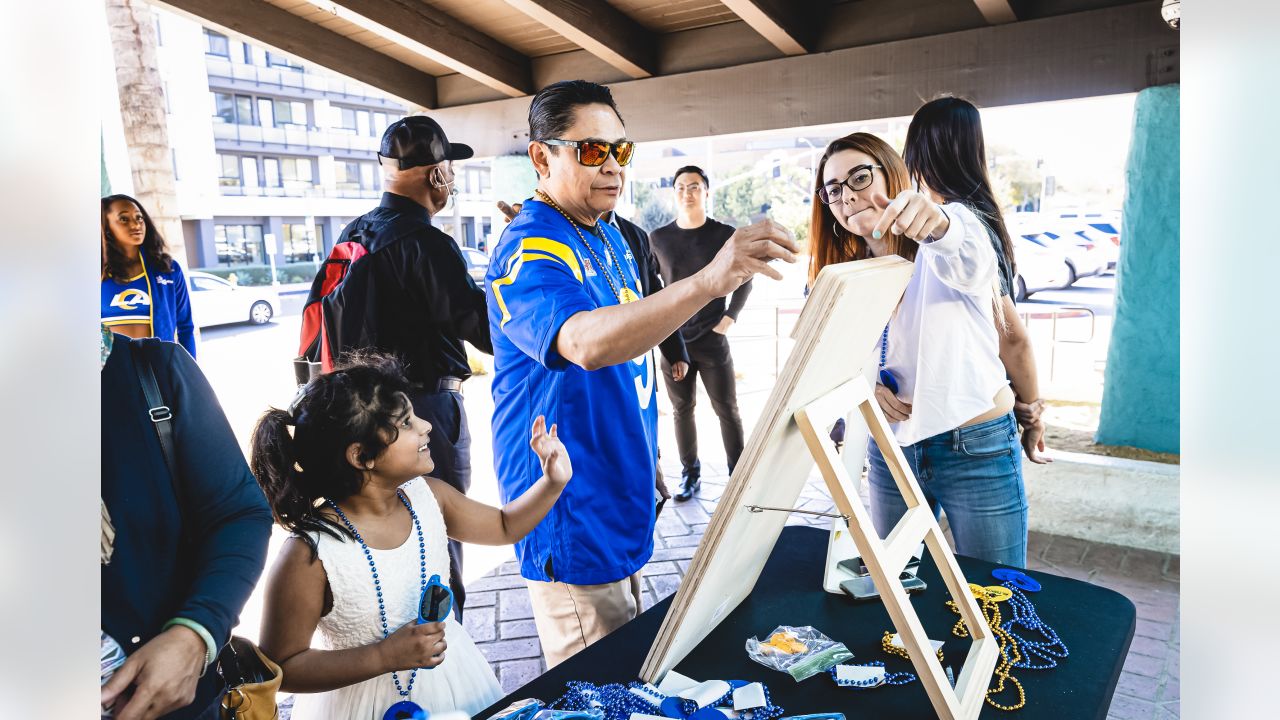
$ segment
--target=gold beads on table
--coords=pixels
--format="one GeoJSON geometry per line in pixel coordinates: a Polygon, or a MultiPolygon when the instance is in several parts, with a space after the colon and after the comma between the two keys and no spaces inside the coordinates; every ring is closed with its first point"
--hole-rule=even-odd
{"type": "MultiPolygon", "coordinates": [[[[1025,691],[1019,680],[1011,675],[1012,667],[1021,660],[1021,653],[1013,636],[1001,628],[1002,618],[996,598],[1004,593],[989,592],[994,588],[1007,591],[1009,589],[998,586],[990,588],[974,585],[969,585],[979,603],[985,619],[994,636],[998,638],[1001,661],[997,665],[993,674],[996,684],[987,691],[986,702],[999,710],[1014,711],[1023,708],[1026,702],[1025,691]],[[1016,703],[1007,706],[992,699],[1004,692],[1007,685],[1011,685],[1016,692],[1018,698],[1016,703]]],[[[962,616],[953,627],[952,631],[955,636],[963,638],[969,637],[969,633],[962,616]]],[[[946,601],[946,606],[959,616],[961,610],[954,601],[946,601]]]]}

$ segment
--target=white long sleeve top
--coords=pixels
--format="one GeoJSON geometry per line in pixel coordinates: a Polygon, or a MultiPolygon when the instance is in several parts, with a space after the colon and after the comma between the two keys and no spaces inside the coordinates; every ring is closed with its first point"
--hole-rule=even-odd
{"type": "Polygon", "coordinates": [[[999,340],[994,322],[993,300],[997,297],[997,263],[987,226],[966,206],[955,202],[941,206],[949,220],[948,230],[940,239],[920,244],[913,273],[902,300],[889,323],[885,368],[893,374],[899,385],[898,398],[913,405],[909,419],[892,425],[898,443],[905,446],[952,429],[993,408],[993,399],[1008,379],[999,356],[999,340]]]}

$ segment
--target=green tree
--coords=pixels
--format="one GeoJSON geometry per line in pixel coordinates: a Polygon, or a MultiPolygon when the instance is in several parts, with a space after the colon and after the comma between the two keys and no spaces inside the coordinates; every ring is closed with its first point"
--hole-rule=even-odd
{"type": "Polygon", "coordinates": [[[715,189],[715,216],[723,222],[739,227],[750,224],[763,213],[789,229],[803,248],[806,244],[811,213],[810,173],[807,169],[793,166],[779,168],[777,177],[772,176],[773,171],[756,172],[749,166],[729,175],[738,179],[715,189]]]}
{"type": "Polygon", "coordinates": [[[1040,197],[1042,186],[1041,174],[1035,160],[1020,154],[1013,148],[997,146],[990,148],[989,154],[991,166],[989,172],[997,202],[1004,212],[1040,197]]]}
{"type": "Polygon", "coordinates": [[[635,182],[632,188],[634,203],[636,210],[636,216],[631,220],[647,232],[651,232],[656,229],[672,222],[675,218],[674,210],[654,185],[650,183],[635,182]]]}

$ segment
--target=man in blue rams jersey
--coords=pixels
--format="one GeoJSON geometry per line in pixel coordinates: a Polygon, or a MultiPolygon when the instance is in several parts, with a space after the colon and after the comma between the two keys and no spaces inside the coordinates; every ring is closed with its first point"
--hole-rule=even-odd
{"type": "Polygon", "coordinates": [[[785,229],[769,220],[738,230],[703,271],[643,298],[635,260],[617,229],[599,220],[616,206],[633,149],[609,89],[583,80],[551,84],[533,98],[529,113],[529,155],[539,178],[536,192],[505,230],[491,260],[488,276],[488,310],[495,360],[493,429],[496,467],[504,503],[522,494],[541,474],[537,458],[528,448],[527,429],[538,414],[559,425],[561,438],[574,458],[578,478],[539,526],[516,546],[523,576],[528,580],[535,620],[548,665],[553,666],[635,617],[641,607],[640,571],[652,553],[656,435],[655,368],[651,350],[712,299],[727,295],[759,272],[779,280],[782,275],[767,264],[774,259],[795,260],[796,245],[785,229]]]}

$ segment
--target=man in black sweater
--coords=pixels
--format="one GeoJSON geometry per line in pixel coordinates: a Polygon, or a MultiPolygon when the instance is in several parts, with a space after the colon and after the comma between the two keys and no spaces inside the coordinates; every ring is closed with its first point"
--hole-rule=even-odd
{"type": "MultiPolygon", "coordinates": [[[[678,501],[689,500],[700,487],[700,462],[698,456],[695,418],[696,378],[700,373],[720,424],[730,474],[736,465],[744,447],[744,431],[737,404],[733,361],[726,334],[737,318],[751,291],[751,280],[731,294],[729,302],[719,298],[706,305],[680,328],[690,360],[688,371],[681,377],[664,357],[662,365],[667,391],[673,406],[677,442],[682,468],[682,486],[674,498],[678,501]]],[[[709,182],[705,172],[696,166],[686,166],[677,170],[673,179],[676,196],[677,220],[653,231],[650,236],[651,247],[663,282],[670,284],[695,274],[710,262],[736,229],[707,217],[705,207],[709,182]]]]}

